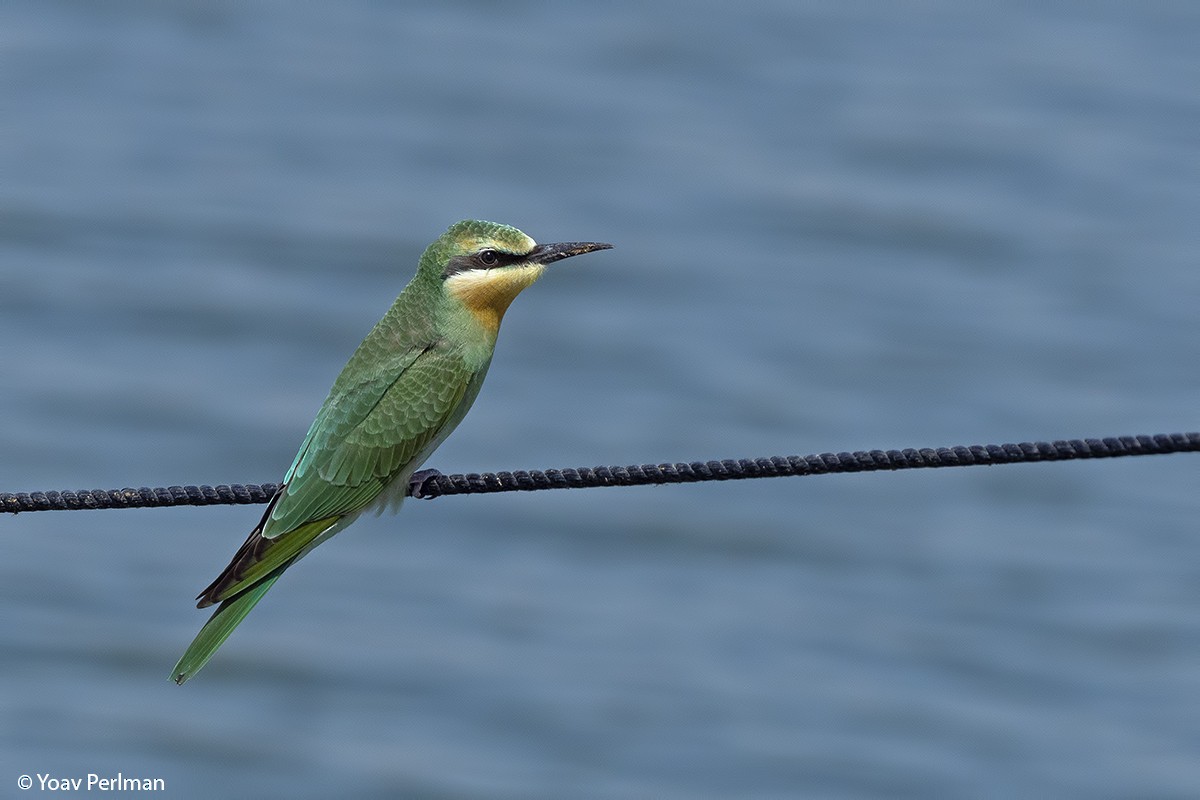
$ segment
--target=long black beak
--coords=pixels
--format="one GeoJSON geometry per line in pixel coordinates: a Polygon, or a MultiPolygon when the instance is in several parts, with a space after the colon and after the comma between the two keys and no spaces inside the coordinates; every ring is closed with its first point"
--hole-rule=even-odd
{"type": "Polygon", "coordinates": [[[562,243],[539,244],[526,256],[525,261],[546,265],[569,257],[599,250],[612,249],[613,245],[605,243],[589,242],[566,242],[562,243]]]}

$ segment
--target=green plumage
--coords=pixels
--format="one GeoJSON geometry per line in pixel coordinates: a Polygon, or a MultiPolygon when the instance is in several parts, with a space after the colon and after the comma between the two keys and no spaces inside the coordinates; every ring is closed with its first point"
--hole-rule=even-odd
{"type": "Polygon", "coordinates": [[[281,575],[286,567],[280,567],[267,577],[234,598],[222,603],[203,627],[187,650],[174,667],[172,678],[176,683],[181,685],[204,666],[220,646],[281,575]]]}
{"type": "MultiPolygon", "coordinates": [[[[472,290],[490,282],[509,288],[502,271],[523,269],[532,277],[511,291],[513,296],[536,278],[545,263],[607,245],[580,244],[539,246],[515,228],[486,222],[466,221],[455,224],[424,252],[414,278],[357,349],[336,380],[265,514],[226,568],[198,597],[199,607],[220,604],[175,667],[172,677],[180,685],[197,672],[288,567],[352,522],[363,511],[383,502],[399,503],[411,475],[463,418],[478,392],[493,354],[496,329],[486,324],[488,292],[462,296],[449,288],[451,275],[469,274],[472,290]],[[499,254],[499,267],[491,268],[486,253],[499,254]]],[[[511,298],[500,294],[496,325],[511,298]]]]}

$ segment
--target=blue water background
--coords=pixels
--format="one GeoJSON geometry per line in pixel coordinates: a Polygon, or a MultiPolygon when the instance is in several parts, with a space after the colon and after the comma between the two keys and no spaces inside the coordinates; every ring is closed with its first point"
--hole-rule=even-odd
{"type": "MultiPolygon", "coordinates": [[[[460,217],[509,221],[541,241],[603,239],[618,249],[564,262],[513,305],[477,407],[428,464],[449,472],[614,464],[1194,430],[1200,427],[1200,6],[1190,3],[807,4],[765,0],[740,3],[451,3],[16,2],[6,6],[0,41],[0,491],[279,480],[343,361],[409,278],[422,247],[460,217]]],[[[0,797],[24,774],[161,776],[171,797],[701,798],[1200,797],[1200,459],[1174,456],[1097,462],[443,499],[362,521],[288,573],[195,682],[176,688],[167,673],[206,616],[190,600],[224,565],[260,512],[253,507],[26,514],[0,521],[0,797]]]]}

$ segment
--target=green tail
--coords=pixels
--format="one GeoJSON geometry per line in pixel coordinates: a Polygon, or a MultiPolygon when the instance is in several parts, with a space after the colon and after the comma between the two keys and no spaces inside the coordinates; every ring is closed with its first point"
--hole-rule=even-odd
{"type": "Polygon", "coordinates": [[[233,597],[223,601],[202,628],[173,669],[172,678],[180,686],[201,669],[237,626],[254,607],[291,563],[290,560],[276,569],[257,583],[233,597]]]}

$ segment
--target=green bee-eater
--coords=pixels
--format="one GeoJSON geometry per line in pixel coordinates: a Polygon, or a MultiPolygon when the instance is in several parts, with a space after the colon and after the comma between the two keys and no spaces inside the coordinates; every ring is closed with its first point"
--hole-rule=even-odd
{"type": "Polygon", "coordinates": [[[267,510],[225,570],[198,597],[198,608],[220,604],[173,669],[172,677],[180,685],[200,670],[229,635],[289,566],[351,523],[364,510],[400,505],[414,472],[464,417],[477,395],[490,364],[501,319],[515,296],[539,278],[548,265],[563,258],[612,247],[605,243],[577,242],[540,245],[514,227],[483,221],[462,221],[452,226],[424,251],[414,278],[357,349],[336,380],[267,510]]]}

